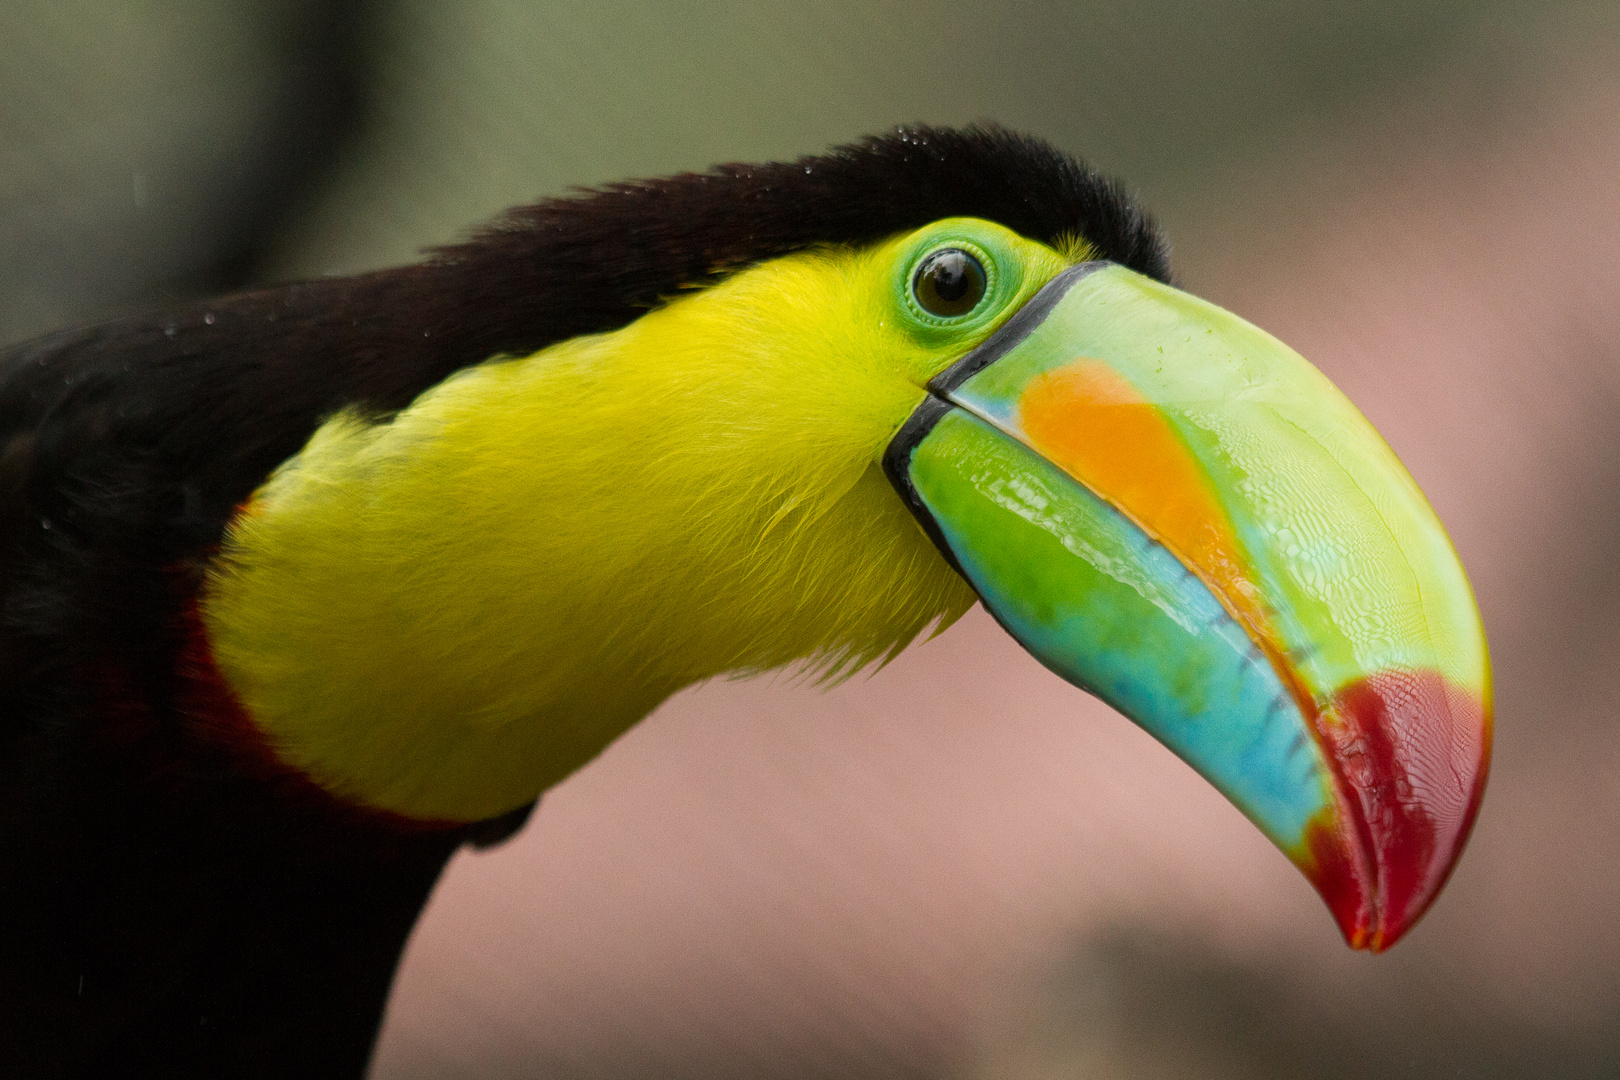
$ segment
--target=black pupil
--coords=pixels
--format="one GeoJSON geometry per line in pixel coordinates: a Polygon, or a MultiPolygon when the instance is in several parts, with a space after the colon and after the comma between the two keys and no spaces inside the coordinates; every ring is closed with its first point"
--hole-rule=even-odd
{"type": "Polygon", "coordinates": [[[913,290],[922,309],[939,316],[958,316],[972,311],[984,296],[986,289],[986,274],[980,262],[965,250],[952,248],[931,253],[918,268],[913,290]]]}

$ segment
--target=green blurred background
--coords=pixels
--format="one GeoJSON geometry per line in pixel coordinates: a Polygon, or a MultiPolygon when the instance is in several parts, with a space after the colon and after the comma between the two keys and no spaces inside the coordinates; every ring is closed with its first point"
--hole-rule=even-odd
{"type": "Polygon", "coordinates": [[[1041,135],[1127,180],[1169,229],[1182,282],[1272,329],[1326,369],[1385,431],[1448,522],[1478,590],[1497,664],[1499,725],[1496,771],[1472,850],[1426,923],[1387,958],[1349,956],[1303,882],[1236,816],[1155,746],[1042,673],[980,616],[872,678],[827,693],[787,683],[715,686],[682,696],[550,797],[525,833],[499,852],[458,858],[411,945],[373,1072],[379,1080],[436,1077],[1603,1077],[1620,1075],[1620,724],[1620,437],[1620,5],[1509,0],[1021,2],[621,3],[10,0],[0,8],[0,343],[207,292],[402,262],[508,206],[585,185],[734,161],[791,157],[903,122],[994,120],[1041,135]]]}
{"type": "Polygon", "coordinates": [[[1379,144],[1388,125],[1475,127],[1566,67],[1570,51],[1614,35],[1620,22],[1611,3],[1526,3],[1521,0],[1378,0],[1309,6],[1280,0],[1053,3],[738,3],[310,2],[290,0],[11,0],[0,9],[0,274],[0,339],[9,340],[199,287],[356,269],[405,260],[507,206],[584,184],[809,152],[908,120],[955,124],[988,117],[1044,136],[1131,182],[1177,234],[1233,207],[1232,185],[1250,171],[1324,170],[1379,144]]]}

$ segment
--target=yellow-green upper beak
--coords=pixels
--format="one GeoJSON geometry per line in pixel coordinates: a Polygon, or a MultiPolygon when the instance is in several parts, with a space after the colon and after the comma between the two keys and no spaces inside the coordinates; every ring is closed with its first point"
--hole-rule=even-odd
{"type": "Polygon", "coordinates": [[[1276,339],[1217,307],[1115,265],[1087,262],[1060,274],[985,342],[932,381],[929,395],[888,448],[885,468],[924,526],[1002,624],[1049,668],[1115,705],[1217,785],[1307,874],[1327,901],[1351,945],[1379,950],[1392,945],[1430,904],[1458,857],[1477,810],[1489,759],[1491,694],[1485,639],[1467,580],[1445,532],[1408,473],[1366,420],[1320,373],[1276,339]]]}

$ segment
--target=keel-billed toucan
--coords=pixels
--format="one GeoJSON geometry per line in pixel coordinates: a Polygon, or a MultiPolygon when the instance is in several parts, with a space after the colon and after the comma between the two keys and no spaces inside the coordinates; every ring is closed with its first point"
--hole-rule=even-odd
{"type": "Polygon", "coordinates": [[[1042,664],[1121,709],[1213,782],[1311,878],[1354,947],[1387,948],[1423,913],[1453,866],[1477,809],[1489,754],[1490,674],[1477,609],[1446,535],[1404,468],[1351,404],[1303,359],[1260,330],[1169,285],[1164,243],[1122,191],[1043,143],[994,129],[907,129],[801,160],[626,184],[530,206],[418,265],[251,292],[28,343],[0,359],[0,974],[3,1065],[30,1075],[355,1075],[362,1069],[403,940],[447,857],[463,842],[493,842],[516,829],[536,799],[680,688],[717,675],[799,665],[839,675],[886,658],[979,600],[1042,664]]]}

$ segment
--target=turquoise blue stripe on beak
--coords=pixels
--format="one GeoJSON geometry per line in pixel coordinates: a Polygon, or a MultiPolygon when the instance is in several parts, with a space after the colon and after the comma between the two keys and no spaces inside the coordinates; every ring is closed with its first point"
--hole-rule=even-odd
{"type": "Polygon", "coordinates": [[[1027,447],[960,409],[935,408],[931,427],[912,443],[906,470],[917,507],[925,511],[954,560],[998,621],[1048,668],[1123,712],[1202,773],[1285,851],[1301,850],[1308,821],[1330,804],[1332,790],[1317,746],[1298,707],[1266,658],[1201,580],[1131,521],[1027,447]]]}

